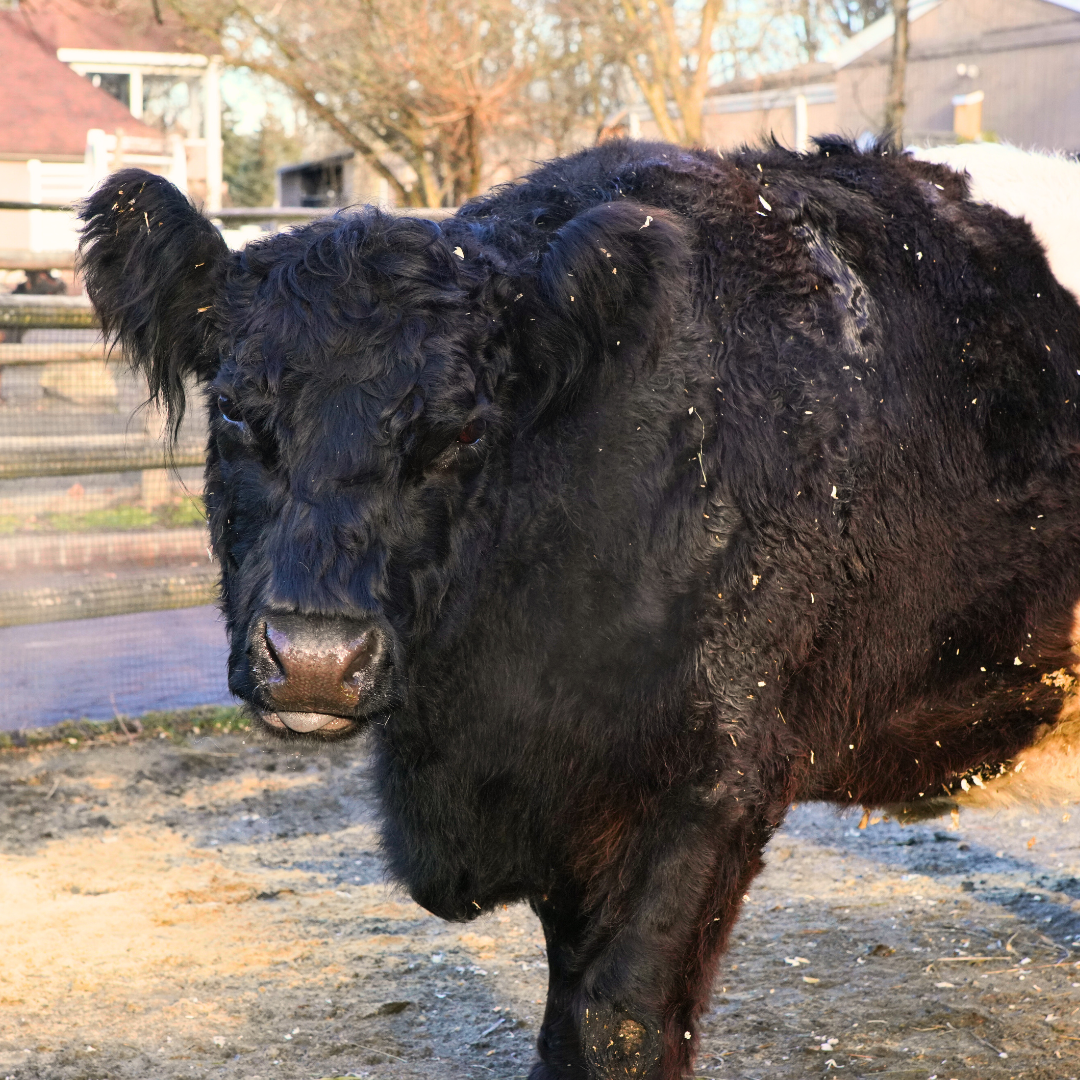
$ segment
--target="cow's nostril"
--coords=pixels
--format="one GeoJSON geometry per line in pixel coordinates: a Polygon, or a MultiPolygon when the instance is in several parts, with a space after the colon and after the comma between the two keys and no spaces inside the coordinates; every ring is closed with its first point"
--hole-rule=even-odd
{"type": "Polygon", "coordinates": [[[262,682],[276,708],[290,712],[320,712],[339,715],[352,713],[363,695],[372,685],[380,653],[381,635],[374,626],[361,626],[352,620],[290,614],[268,616],[264,626],[265,651],[270,664],[263,664],[262,682]]]}
{"type": "Polygon", "coordinates": [[[267,681],[271,683],[282,683],[286,677],[285,662],[280,654],[288,652],[290,642],[284,632],[266,624],[264,634],[268,653],[276,668],[276,671],[267,672],[267,681]]]}
{"type": "Polygon", "coordinates": [[[375,647],[375,634],[374,630],[369,630],[349,644],[347,648],[351,650],[350,658],[345,669],[342,679],[343,684],[351,691],[359,692],[364,688],[364,684],[369,680],[371,672],[371,663],[375,647]]]}

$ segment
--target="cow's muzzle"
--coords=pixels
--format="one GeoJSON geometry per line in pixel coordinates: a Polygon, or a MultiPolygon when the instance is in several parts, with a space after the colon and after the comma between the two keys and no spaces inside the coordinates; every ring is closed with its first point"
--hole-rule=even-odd
{"type": "Polygon", "coordinates": [[[292,613],[273,613],[254,625],[250,648],[252,671],[259,689],[258,696],[266,706],[262,719],[273,728],[288,728],[296,732],[343,733],[355,727],[375,689],[387,647],[385,634],[371,621],[292,613]]]}

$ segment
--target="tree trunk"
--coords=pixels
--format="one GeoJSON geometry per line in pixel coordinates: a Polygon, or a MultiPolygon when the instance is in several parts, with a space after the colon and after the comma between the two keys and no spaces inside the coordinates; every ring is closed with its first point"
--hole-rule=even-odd
{"type": "Polygon", "coordinates": [[[817,61],[819,52],[817,20],[816,10],[812,6],[811,0],[800,0],[799,9],[799,15],[803,23],[805,42],[806,59],[809,64],[817,61]]]}
{"type": "Polygon", "coordinates": [[[475,112],[471,109],[465,119],[468,160],[468,186],[463,198],[472,198],[479,194],[481,189],[481,176],[483,163],[480,131],[475,112]]]}
{"type": "Polygon", "coordinates": [[[884,124],[886,131],[891,133],[899,145],[903,145],[904,114],[906,105],[905,96],[906,71],[909,47],[909,23],[908,16],[909,0],[894,0],[895,28],[893,38],[892,58],[888,92],[885,105],[884,124]]]}

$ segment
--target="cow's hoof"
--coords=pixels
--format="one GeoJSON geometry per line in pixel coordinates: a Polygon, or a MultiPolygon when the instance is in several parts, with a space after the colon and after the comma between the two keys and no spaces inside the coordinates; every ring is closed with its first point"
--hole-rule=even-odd
{"type": "Polygon", "coordinates": [[[657,1025],[644,1023],[621,1012],[591,1007],[586,1011],[582,1032],[584,1053],[593,1075],[599,1078],[642,1080],[652,1076],[662,1056],[662,1033],[657,1025]]]}

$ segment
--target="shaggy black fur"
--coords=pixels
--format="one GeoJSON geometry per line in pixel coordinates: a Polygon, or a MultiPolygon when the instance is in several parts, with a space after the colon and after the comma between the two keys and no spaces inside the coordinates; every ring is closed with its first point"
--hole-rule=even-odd
{"type": "Polygon", "coordinates": [[[291,738],[274,711],[281,674],[265,620],[308,615],[368,637],[358,700],[322,737],[370,733],[390,871],[430,911],[457,920],[524,897],[541,917],[548,939],[552,982],[533,1080],[571,1075],[672,1080],[687,1075],[714,969],[767,840],[795,798],[878,805],[928,797],[973,768],[1011,759],[1057,716],[1062,690],[1041,677],[1072,662],[1070,624],[1080,592],[1080,309],[1054,279],[1027,224],[968,200],[964,178],[881,147],[867,154],[830,140],[809,156],[772,148],[728,156],[620,141],[547,165],[437,224],[362,209],[267,238],[230,255],[208,223],[164,180],[134,171],[113,176],[86,204],[83,267],[105,325],[178,417],[186,376],[204,381],[212,420],[206,491],[231,640],[230,683],[276,734],[291,738]]]}

